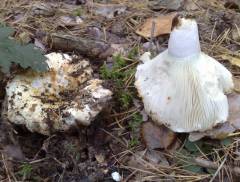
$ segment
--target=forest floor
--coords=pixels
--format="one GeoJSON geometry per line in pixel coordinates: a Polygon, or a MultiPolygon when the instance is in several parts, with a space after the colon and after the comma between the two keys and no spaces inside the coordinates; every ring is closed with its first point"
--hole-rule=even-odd
{"type": "MultiPolygon", "coordinates": [[[[94,70],[94,76],[104,79],[104,85],[114,92],[113,98],[106,109],[92,123],[89,127],[66,133],[57,133],[47,136],[30,132],[26,128],[1,121],[0,127],[0,181],[55,181],[72,182],[113,181],[111,174],[118,171],[123,181],[237,181],[240,174],[240,155],[239,144],[240,138],[237,130],[226,138],[216,139],[204,138],[196,142],[190,142],[187,134],[175,134],[165,128],[160,128],[164,134],[152,144],[146,139],[147,131],[143,129],[143,125],[151,120],[144,112],[143,105],[134,86],[134,79],[135,69],[139,62],[140,55],[149,50],[155,55],[167,48],[168,34],[160,33],[156,37],[152,31],[150,36],[143,36],[136,33],[146,20],[161,15],[167,20],[167,24],[171,24],[166,14],[177,12],[182,15],[189,15],[195,18],[199,25],[199,31],[202,51],[216,59],[227,67],[237,79],[240,74],[240,30],[240,5],[239,1],[221,0],[178,1],[142,0],[133,1],[129,0],[100,0],[92,2],[87,0],[2,0],[0,4],[0,18],[2,22],[15,29],[14,38],[23,43],[33,43],[46,53],[54,51],[80,55],[89,60],[94,70]],[[74,38],[84,40],[77,48],[71,47],[71,42],[68,40],[59,44],[46,38],[56,35],[68,35],[74,38]]],[[[4,95],[0,94],[2,100],[4,95]]]]}

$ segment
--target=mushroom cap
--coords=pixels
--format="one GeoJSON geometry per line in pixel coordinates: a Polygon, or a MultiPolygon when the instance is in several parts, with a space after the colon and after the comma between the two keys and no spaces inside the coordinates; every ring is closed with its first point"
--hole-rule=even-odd
{"type": "Polygon", "coordinates": [[[143,100],[144,106],[146,111],[156,123],[164,124],[176,132],[182,132],[203,131],[211,128],[219,123],[226,122],[228,115],[228,103],[227,98],[224,94],[225,91],[229,91],[233,88],[232,76],[230,72],[219,63],[217,61],[203,53],[201,53],[196,56],[179,59],[174,58],[170,56],[168,50],[166,50],[155,58],[137,67],[135,86],[137,87],[139,93],[143,100]]]}
{"type": "Polygon", "coordinates": [[[16,75],[13,79],[8,82],[6,89],[5,105],[4,106],[3,115],[12,123],[25,125],[30,131],[32,131],[47,135],[57,131],[65,131],[80,124],[85,126],[90,124],[91,122],[103,108],[108,100],[111,98],[112,92],[109,90],[102,87],[102,80],[94,79],[92,75],[92,70],[88,61],[84,60],[74,61],[72,63],[72,57],[66,54],[52,53],[45,56],[48,58],[47,62],[49,66],[50,70],[44,73],[37,73],[32,71],[28,71],[20,75],[16,75]]]}

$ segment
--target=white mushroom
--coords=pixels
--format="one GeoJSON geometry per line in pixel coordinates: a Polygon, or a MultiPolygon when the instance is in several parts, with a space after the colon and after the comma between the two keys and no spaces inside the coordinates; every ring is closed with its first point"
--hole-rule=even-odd
{"type": "Polygon", "coordinates": [[[101,84],[102,80],[94,79],[92,77],[92,70],[88,61],[82,60],[77,60],[73,61],[69,55],[57,53],[52,53],[47,55],[48,59],[47,62],[50,68],[50,71],[43,73],[38,73],[30,71],[16,76],[7,84],[6,91],[5,105],[3,113],[9,121],[18,124],[23,124],[31,131],[33,131],[48,135],[55,131],[63,131],[67,130],[71,127],[80,124],[85,125],[89,125],[90,123],[102,109],[107,101],[111,98],[111,91],[103,88],[101,84]]]}
{"type": "Polygon", "coordinates": [[[164,124],[176,132],[183,132],[202,131],[213,128],[216,124],[226,122],[228,115],[228,103],[227,98],[224,94],[232,91],[233,86],[232,75],[227,69],[216,60],[201,52],[200,47],[197,24],[195,20],[180,18],[178,24],[171,32],[167,50],[161,53],[150,61],[146,54],[142,58],[144,64],[138,65],[135,77],[136,79],[135,84],[141,97],[142,97],[145,109],[155,122],[164,124]]]}

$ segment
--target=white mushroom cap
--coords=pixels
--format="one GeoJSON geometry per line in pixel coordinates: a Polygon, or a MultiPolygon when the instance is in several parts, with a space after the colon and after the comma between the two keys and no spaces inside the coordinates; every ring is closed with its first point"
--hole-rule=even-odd
{"type": "MultiPolygon", "coordinates": [[[[228,103],[227,98],[223,93],[232,91],[233,85],[232,76],[230,72],[218,62],[200,51],[198,36],[197,25],[194,20],[180,19],[181,23],[180,26],[176,27],[171,34],[167,50],[161,53],[153,59],[145,62],[137,67],[135,87],[136,86],[139,93],[143,100],[144,106],[146,111],[156,123],[164,124],[176,132],[182,132],[203,131],[211,128],[219,123],[226,122],[228,115],[228,103]],[[193,36],[193,40],[184,40],[184,38],[191,39],[193,36]],[[188,32],[191,36],[188,38],[188,32]]],[[[144,60],[148,60],[146,57],[144,60]]]]}
{"type": "Polygon", "coordinates": [[[41,133],[45,135],[49,135],[53,132],[58,131],[65,131],[80,124],[85,126],[90,125],[97,115],[104,107],[107,102],[111,97],[112,93],[110,90],[103,88],[101,80],[93,78],[92,69],[89,62],[85,60],[81,60],[72,62],[72,57],[66,54],[55,53],[51,53],[45,56],[48,58],[47,62],[50,69],[48,72],[40,73],[29,71],[20,75],[16,75],[13,79],[8,82],[6,89],[6,95],[4,104],[3,115],[12,123],[25,125],[30,131],[41,133]]]}

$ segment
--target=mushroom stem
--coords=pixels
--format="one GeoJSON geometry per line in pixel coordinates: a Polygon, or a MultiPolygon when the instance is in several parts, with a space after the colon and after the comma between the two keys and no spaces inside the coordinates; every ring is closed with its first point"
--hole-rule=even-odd
{"type": "Polygon", "coordinates": [[[183,58],[195,56],[201,53],[199,38],[198,29],[198,27],[196,21],[192,19],[182,19],[184,18],[180,19],[179,18],[179,22],[174,28],[170,35],[170,37],[168,45],[168,54],[173,57],[176,58],[183,58]]]}

